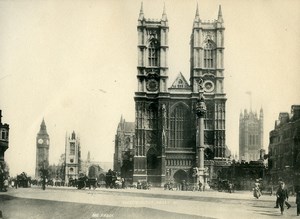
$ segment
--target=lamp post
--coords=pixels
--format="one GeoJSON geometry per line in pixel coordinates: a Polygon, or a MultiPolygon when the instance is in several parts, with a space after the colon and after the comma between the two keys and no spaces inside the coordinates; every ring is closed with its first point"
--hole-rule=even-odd
{"type": "Polygon", "coordinates": [[[204,80],[200,79],[199,84],[199,98],[196,105],[196,112],[198,119],[198,137],[199,139],[197,147],[197,154],[198,158],[197,163],[198,170],[197,175],[197,183],[199,183],[199,182],[203,185],[205,185],[204,177],[205,173],[204,162],[204,119],[207,109],[206,111],[206,106],[204,100],[204,95],[203,97],[204,92],[203,85],[203,81],[204,80]]]}

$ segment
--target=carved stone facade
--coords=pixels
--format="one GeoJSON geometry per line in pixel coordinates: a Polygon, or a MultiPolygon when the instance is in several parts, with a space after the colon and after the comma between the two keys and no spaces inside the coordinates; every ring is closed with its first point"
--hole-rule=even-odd
{"type": "Polygon", "coordinates": [[[178,76],[170,88],[167,87],[169,69],[167,60],[168,56],[168,37],[169,27],[165,8],[161,20],[145,19],[142,7],[138,19],[138,57],[137,76],[138,88],[135,94],[135,110],[136,114],[135,127],[134,161],[133,176],[133,181],[144,180],[150,181],[152,184],[161,185],[168,180],[182,181],[189,180],[191,167],[196,166],[197,124],[196,105],[199,98],[198,87],[199,81],[203,80],[204,96],[207,112],[204,119],[205,130],[204,135],[205,153],[212,159],[222,162],[226,160],[225,127],[225,110],[226,96],[223,89],[224,73],[223,59],[224,53],[224,28],[221,8],[219,8],[218,19],[211,22],[204,22],[200,20],[198,8],[194,19],[190,43],[191,47],[190,68],[190,85],[181,73],[178,76]]]}
{"type": "Polygon", "coordinates": [[[263,109],[261,109],[258,117],[257,113],[250,111],[248,114],[247,110],[244,110],[244,114],[242,113],[240,114],[239,125],[239,160],[248,162],[251,161],[256,161],[260,159],[260,152],[263,148],[263,121],[264,117],[263,113],[263,109]]]}
{"type": "Polygon", "coordinates": [[[8,148],[9,144],[9,125],[5,123],[3,125],[2,122],[2,112],[0,109],[0,163],[4,161],[5,160],[4,157],[5,152],[8,148]]]}

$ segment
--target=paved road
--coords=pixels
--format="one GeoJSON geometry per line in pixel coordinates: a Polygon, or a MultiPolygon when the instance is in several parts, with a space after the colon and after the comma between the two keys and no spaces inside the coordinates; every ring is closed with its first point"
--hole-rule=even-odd
{"type": "Polygon", "coordinates": [[[274,209],[275,196],[263,196],[258,200],[252,197],[251,192],[237,192],[232,194],[221,192],[211,191],[201,192],[179,191],[167,191],[162,189],[140,190],[133,189],[119,190],[107,189],[85,190],[77,190],[73,188],[49,187],[44,191],[39,188],[28,188],[11,189],[6,193],[0,193],[0,209],[3,214],[3,218],[17,219],[30,218],[42,219],[75,218],[85,219],[88,218],[160,218],[219,218],[223,219],[230,218],[272,218],[276,217],[291,218],[296,218],[295,198],[291,197],[289,201],[294,206],[290,209],[285,211],[283,216],[280,215],[279,209],[274,209]]]}

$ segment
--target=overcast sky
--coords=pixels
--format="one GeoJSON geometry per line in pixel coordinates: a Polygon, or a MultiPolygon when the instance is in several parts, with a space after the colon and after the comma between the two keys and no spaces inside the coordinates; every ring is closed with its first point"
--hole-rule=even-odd
{"type": "MultiPolygon", "coordinates": [[[[137,87],[136,75],[137,57],[137,22],[141,1],[129,0],[99,1],[94,0],[50,1],[0,1],[0,107],[3,115],[2,122],[9,123],[10,127],[9,148],[4,156],[9,165],[12,176],[23,171],[34,175],[36,157],[36,136],[44,117],[50,137],[50,163],[57,163],[64,150],[66,132],[74,131],[80,134],[82,155],[85,160],[88,150],[95,161],[113,161],[114,137],[121,115],[128,121],[134,121],[134,93],[137,87]]],[[[163,1],[143,0],[145,18],[161,18],[164,2],[169,22],[169,87],[180,71],[189,81],[189,40],[198,1],[201,20],[213,20],[217,18],[218,7],[221,3],[225,27],[225,91],[227,95],[226,118],[226,143],[233,153],[238,153],[238,124],[240,111],[251,106],[246,91],[252,91],[252,109],[258,111],[263,106],[265,117],[264,148],[268,148],[268,134],[274,127],[274,123],[280,111],[289,112],[292,104],[300,104],[300,94],[299,90],[300,80],[300,1],[250,1],[246,0],[206,1],[167,0],[163,1]]]]}

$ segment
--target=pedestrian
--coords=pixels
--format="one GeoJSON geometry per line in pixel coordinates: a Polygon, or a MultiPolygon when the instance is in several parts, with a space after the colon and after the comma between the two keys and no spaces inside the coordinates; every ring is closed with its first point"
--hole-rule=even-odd
{"type": "Polygon", "coordinates": [[[297,216],[299,216],[300,212],[300,190],[298,190],[296,196],[297,211],[297,216]]]}
{"type": "Polygon", "coordinates": [[[288,205],[287,206],[287,210],[288,209],[292,206],[287,202],[288,198],[288,194],[287,190],[284,186],[284,183],[282,182],[281,181],[280,186],[277,191],[276,195],[278,199],[278,203],[280,208],[281,214],[282,215],[284,211],[284,204],[288,205]]]}
{"type": "Polygon", "coordinates": [[[6,179],[5,177],[4,184],[3,188],[5,192],[6,192],[9,185],[7,177],[6,179]]]}
{"type": "Polygon", "coordinates": [[[122,189],[125,189],[125,179],[123,177],[121,180],[122,185],[122,189]]]}
{"type": "MultiPolygon", "coordinates": [[[[274,208],[279,208],[279,199],[277,195],[277,192],[276,194],[276,204],[274,208]]],[[[277,191],[282,187],[285,188],[285,185],[283,181],[279,181],[279,186],[277,191]]],[[[289,201],[284,201],[284,203],[287,207],[288,210],[291,206],[288,202],[289,201]]]]}
{"type": "Polygon", "coordinates": [[[228,188],[228,192],[231,193],[232,193],[233,188],[233,184],[230,182],[229,181],[228,188]]]}
{"type": "Polygon", "coordinates": [[[199,185],[199,189],[197,190],[202,191],[202,184],[200,180],[198,184],[199,185]]]}
{"type": "Polygon", "coordinates": [[[253,192],[254,190],[254,197],[258,198],[257,199],[262,195],[260,189],[260,184],[258,179],[257,179],[254,185],[253,192]]]}

